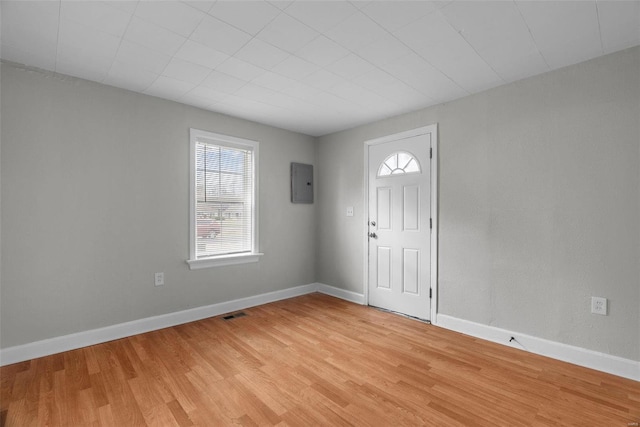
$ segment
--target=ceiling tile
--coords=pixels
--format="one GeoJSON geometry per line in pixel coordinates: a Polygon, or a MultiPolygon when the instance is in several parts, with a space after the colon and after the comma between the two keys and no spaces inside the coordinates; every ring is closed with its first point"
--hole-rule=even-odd
{"type": "Polygon", "coordinates": [[[129,15],[133,15],[137,7],[138,1],[126,0],[106,0],[101,2],[106,5],[117,9],[128,14],[129,15]]]}
{"type": "Polygon", "coordinates": [[[306,84],[299,82],[295,82],[280,90],[280,92],[302,100],[310,100],[315,98],[321,91],[306,84]]]}
{"type": "Polygon", "coordinates": [[[271,5],[276,7],[281,10],[284,10],[290,6],[293,1],[294,0],[270,0],[267,2],[271,5]]]}
{"type": "Polygon", "coordinates": [[[455,82],[469,92],[474,93],[494,87],[504,82],[446,20],[440,11],[436,11],[402,28],[394,33],[400,40],[455,82]]]}
{"type": "Polygon", "coordinates": [[[293,112],[299,109],[302,103],[306,102],[282,93],[275,92],[265,99],[265,103],[287,109],[293,112]]]}
{"type": "Polygon", "coordinates": [[[291,0],[269,0],[268,3],[280,9],[280,10],[284,10],[292,4],[294,2],[291,0]]]}
{"type": "Polygon", "coordinates": [[[140,1],[136,10],[135,15],[148,22],[158,25],[184,37],[189,37],[200,23],[206,14],[179,1],[140,1]]]}
{"type": "Polygon", "coordinates": [[[411,53],[408,55],[398,59],[383,66],[385,71],[437,102],[454,99],[469,95],[469,93],[463,89],[446,76],[415,53],[411,53]]]}
{"type": "Polygon", "coordinates": [[[230,57],[226,54],[194,41],[188,39],[176,53],[175,57],[210,68],[214,68],[226,61],[230,57]]]}
{"type": "Polygon", "coordinates": [[[324,68],[346,79],[353,79],[375,68],[372,64],[353,54],[349,54],[324,68]]]}
{"type": "Polygon", "coordinates": [[[550,70],[540,54],[521,15],[513,2],[486,1],[484,2],[455,2],[441,9],[448,22],[505,81],[512,81],[550,70]]]}
{"type": "Polygon", "coordinates": [[[309,100],[312,104],[328,109],[332,110],[338,114],[343,114],[350,115],[355,110],[356,112],[359,108],[358,104],[352,102],[331,93],[327,92],[320,92],[313,97],[313,99],[309,100]]]}
{"type": "Polygon", "coordinates": [[[221,92],[206,86],[201,85],[197,86],[187,93],[185,96],[189,95],[190,96],[196,97],[209,100],[211,104],[219,102],[223,100],[230,95],[227,93],[221,92]]]}
{"type": "Polygon", "coordinates": [[[609,53],[634,46],[640,44],[640,1],[598,1],[597,6],[602,42],[605,53],[609,53]]]}
{"type": "Polygon", "coordinates": [[[243,80],[250,81],[267,72],[266,70],[234,57],[232,57],[216,68],[217,70],[230,75],[235,76],[243,80]]]}
{"type": "Polygon", "coordinates": [[[344,82],[340,84],[328,89],[327,92],[354,103],[362,107],[379,105],[389,102],[383,97],[374,93],[367,89],[352,82],[344,82]]]}
{"type": "Polygon", "coordinates": [[[439,6],[438,2],[426,1],[372,1],[360,10],[387,30],[392,32],[416,20],[437,9],[439,6]]]}
{"type": "Polygon", "coordinates": [[[296,52],[296,56],[323,67],[328,65],[349,54],[349,51],[326,37],[321,35],[296,52]]]}
{"type": "Polygon", "coordinates": [[[105,32],[118,37],[122,37],[126,29],[131,18],[131,14],[112,6],[107,3],[96,1],[61,1],[60,20],[71,20],[85,25],[97,30],[105,32]]]}
{"type": "Polygon", "coordinates": [[[321,90],[326,90],[332,87],[345,81],[345,79],[321,68],[303,79],[302,82],[308,85],[321,90]]]}
{"type": "Polygon", "coordinates": [[[247,99],[251,99],[260,102],[266,103],[266,100],[276,92],[270,89],[251,83],[249,83],[244,86],[236,91],[233,95],[247,99]]]}
{"type": "MultiPolygon", "coordinates": [[[[55,54],[58,29],[59,3],[55,2],[8,1],[1,3],[1,34],[2,45],[10,46],[16,49],[13,53],[25,52],[24,59],[34,56],[43,58],[41,64],[50,64],[51,54],[55,54]]],[[[28,65],[36,65],[32,63],[28,65]]]]}
{"type": "Polygon", "coordinates": [[[223,52],[229,55],[234,54],[251,39],[250,35],[223,22],[212,17],[206,16],[199,26],[190,37],[191,40],[198,42],[216,50],[223,52]]]}
{"type": "Polygon", "coordinates": [[[319,69],[318,66],[292,55],[274,67],[272,71],[290,78],[297,80],[301,80],[319,69]]]}
{"type": "Polygon", "coordinates": [[[314,39],[320,35],[316,31],[285,14],[282,14],[277,17],[257,35],[259,39],[288,52],[293,53],[300,49],[314,39]]]}
{"type": "Polygon", "coordinates": [[[195,9],[202,11],[206,13],[211,9],[216,2],[215,0],[199,0],[187,1],[183,0],[183,3],[195,9]]]}
{"type": "Polygon", "coordinates": [[[357,50],[355,53],[362,58],[375,65],[379,66],[411,53],[410,49],[391,34],[386,34],[381,38],[357,50]]]}
{"type": "Polygon", "coordinates": [[[163,76],[168,77],[196,85],[200,84],[209,74],[211,71],[210,69],[184,60],[174,58],[171,60],[162,73],[163,76]]]}
{"type": "Polygon", "coordinates": [[[209,110],[213,108],[218,103],[207,98],[200,97],[193,95],[190,91],[183,95],[178,98],[177,101],[184,104],[200,108],[209,110]]]}
{"type": "Polygon", "coordinates": [[[208,87],[224,93],[232,94],[242,87],[248,83],[243,80],[237,78],[215,70],[202,82],[202,86],[208,87]]]}
{"type": "Polygon", "coordinates": [[[277,16],[281,13],[281,10],[265,1],[219,1],[209,10],[209,14],[242,30],[252,35],[255,35],[277,16]]]}
{"type": "Polygon", "coordinates": [[[257,39],[253,39],[244,46],[241,50],[237,52],[236,57],[259,67],[269,70],[289,56],[286,52],[263,41],[257,39]]]}
{"type": "Polygon", "coordinates": [[[172,100],[177,100],[195,87],[193,84],[163,76],[159,76],[152,85],[145,89],[144,93],[149,95],[156,96],[172,100]]]}
{"type": "Polygon", "coordinates": [[[550,2],[516,1],[516,4],[525,20],[536,44],[547,62],[552,69],[561,67],[583,61],[602,54],[596,7],[595,2],[591,1],[562,1],[550,2]]]}
{"type": "Polygon", "coordinates": [[[354,51],[377,40],[381,39],[388,33],[376,23],[366,16],[359,12],[357,12],[326,32],[325,35],[337,43],[350,50],[354,51]]]}
{"type": "Polygon", "coordinates": [[[296,81],[294,80],[276,73],[268,71],[260,76],[252,80],[252,82],[259,85],[270,89],[276,91],[280,91],[286,87],[296,83],[296,81]]]}
{"type": "MultiPolygon", "coordinates": [[[[100,62],[110,66],[118,50],[121,39],[113,35],[97,30],[93,27],[83,25],[74,21],[62,20],[58,36],[58,57],[61,50],[70,55],[77,57],[79,61],[100,62]]],[[[71,57],[65,60],[70,61],[71,57]]]]}
{"type": "Polygon", "coordinates": [[[159,53],[140,45],[130,42],[126,40],[122,40],[116,56],[117,61],[149,71],[156,74],[160,74],[172,58],[170,56],[159,53]]]}
{"type": "Polygon", "coordinates": [[[146,70],[129,64],[116,61],[112,65],[110,71],[102,83],[140,92],[148,87],[158,78],[158,74],[146,70]]]}
{"type": "Polygon", "coordinates": [[[356,8],[348,2],[342,1],[299,1],[294,3],[286,9],[286,13],[312,28],[320,32],[324,32],[335,26],[356,12],[356,8]]]}
{"type": "Polygon", "coordinates": [[[109,69],[108,67],[100,66],[93,63],[78,59],[78,56],[66,55],[64,56],[71,61],[64,60],[59,58],[56,62],[56,72],[59,73],[76,77],[96,82],[102,82],[106,76],[109,69]]]}
{"type": "Polygon", "coordinates": [[[140,1],[135,11],[135,15],[148,22],[155,24],[178,34],[184,37],[189,37],[205,16],[204,13],[189,6],[183,3],[175,1],[140,1]]]}
{"type": "Polygon", "coordinates": [[[355,83],[387,99],[395,102],[399,105],[408,100],[419,98],[424,100],[425,96],[390,74],[380,69],[375,69],[370,72],[363,75],[358,78],[355,83]]]}
{"type": "Polygon", "coordinates": [[[92,80],[88,75],[97,76],[95,81],[101,81],[107,74],[113,62],[115,55],[108,55],[103,51],[94,50],[90,51],[83,50],[76,47],[64,45],[59,45],[55,71],[61,73],[79,76],[71,71],[74,65],[83,73],[82,78],[92,80]]]}
{"type": "Polygon", "coordinates": [[[124,36],[125,39],[164,54],[171,56],[176,53],[179,48],[183,45],[186,39],[179,35],[152,23],[147,22],[137,17],[133,17],[124,36]]]}

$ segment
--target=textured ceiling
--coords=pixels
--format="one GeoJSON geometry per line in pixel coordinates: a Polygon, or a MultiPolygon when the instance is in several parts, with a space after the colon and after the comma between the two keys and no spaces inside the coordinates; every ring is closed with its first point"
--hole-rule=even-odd
{"type": "Polygon", "coordinates": [[[257,1],[2,1],[1,6],[1,59],[66,74],[312,135],[318,136],[469,95],[493,87],[640,44],[640,1],[631,1],[257,1]]]}

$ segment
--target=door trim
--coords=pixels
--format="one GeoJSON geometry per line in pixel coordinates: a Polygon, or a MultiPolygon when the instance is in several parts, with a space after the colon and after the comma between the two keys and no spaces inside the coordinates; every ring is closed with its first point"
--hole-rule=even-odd
{"type": "Polygon", "coordinates": [[[368,223],[369,219],[369,146],[386,143],[430,133],[432,150],[430,186],[431,198],[430,214],[432,219],[432,226],[430,243],[431,249],[430,263],[431,271],[431,281],[432,297],[430,301],[430,320],[431,324],[437,324],[438,298],[438,196],[438,123],[365,141],[364,142],[364,209],[366,213],[362,236],[363,236],[364,260],[363,266],[364,300],[365,305],[369,304],[369,279],[368,275],[369,261],[368,223]]]}

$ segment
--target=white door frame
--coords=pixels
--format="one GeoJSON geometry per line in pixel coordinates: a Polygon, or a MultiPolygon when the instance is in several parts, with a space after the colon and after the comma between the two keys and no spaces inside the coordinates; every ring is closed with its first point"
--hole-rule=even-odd
{"type": "Polygon", "coordinates": [[[431,166],[431,199],[430,214],[432,218],[430,266],[432,297],[430,301],[430,321],[433,325],[437,323],[438,279],[438,176],[438,135],[437,123],[431,125],[373,139],[364,141],[364,208],[366,213],[363,231],[364,265],[363,269],[364,297],[365,306],[369,304],[369,242],[368,238],[369,228],[369,146],[380,144],[430,133],[432,153],[431,166]]]}

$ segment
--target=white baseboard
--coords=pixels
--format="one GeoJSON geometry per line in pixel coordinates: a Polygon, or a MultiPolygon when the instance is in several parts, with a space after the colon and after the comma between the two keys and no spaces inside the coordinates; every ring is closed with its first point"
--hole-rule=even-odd
{"type": "Polygon", "coordinates": [[[552,341],[491,326],[489,326],[442,314],[437,316],[437,326],[500,344],[517,348],[533,353],[549,357],[633,380],[640,381],[640,362],[582,348],[552,341]],[[514,342],[509,342],[511,337],[515,338],[514,342]]]}
{"type": "Polygon", "coordinates": [[[365,301],[364,295],[356,292],[346,290],[328,285],[320,283],[316,283],[317,288],[317,292],[318,292],[332,296],[345,300],[358,304],[363,305],[365,301]]]}
{"type": "Polygon", "coordinates": [[[6,365],[84,347],[147,332],[194,321],[272,302],[316,292],[319,285],[314,283],[225,302],[151,317],[86,331],[76,333],[7,348],[0,350],[0,366],[6,365]]]}

